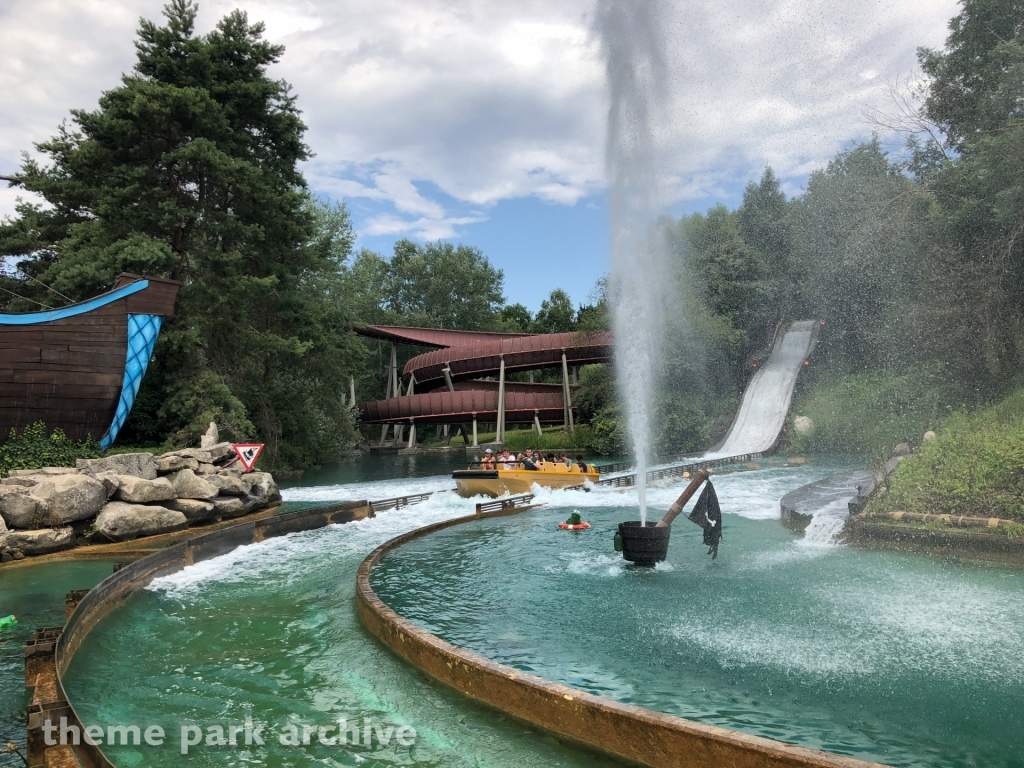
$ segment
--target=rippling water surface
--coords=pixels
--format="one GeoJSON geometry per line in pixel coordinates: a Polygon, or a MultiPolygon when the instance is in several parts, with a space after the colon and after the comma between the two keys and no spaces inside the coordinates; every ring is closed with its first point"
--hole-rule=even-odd
{"type": "MultiPolygon", "coordinates": [[[[808,544],[777,524],[779,497],[802,484],[853,465],[848,461],[723,475],[715,480],[726,516],[721,555],[711,564],[695,527],[682,519],[674,528],[669,562],[650,572],[624,566],[610,546],[614,524],[636,510],[630,493],[615,491],[541,493],[551,506],[518,516],[460,526],[413,543],[384,560],[374,585],[391,605],[441,636],[507,663],[596,693],[740,730],[900,765],[1014,765],[1022,726],[1019,692],[1024,668],[1024,578],[1014,570],[808,544]],[[555,524],[576,508],[595,526],[580,534],[555,531],[555,524]]],[[[445,492],[418,506],[381,513],[374,519],[255,544],[159,580],[100,623],[79,652],[68,675],[69,694],[88,723],[161,725],[169,735],[164,747],[110,747],[118,765],[291,765],[590,766],[603,761],[441,689],[384,650],[360,627],[353,605],[355,569],[371,548],[402,531],[472,511],[473,502],[445,492]],[[180,755],[180,727],[242,726],[247,718],[264,727],[265,746],[199,744],[180,755]],[[308,747],[301,744],[302,727],[332,726],[338,718],[393,730],[389,744],[321,746],[313,729],[308,747]],[[393,728],[415,728],[414,746],[397,745],[393,728]],[[301,734],[298,746],[277,743],[290,724],[301,734]]],[[[429,476],[286,489],[287,501],[388,497],[449,487],[448,476],[429,476]]],[[[655,515],[677,497],[682,482],[648,490],[655,515]]]]}

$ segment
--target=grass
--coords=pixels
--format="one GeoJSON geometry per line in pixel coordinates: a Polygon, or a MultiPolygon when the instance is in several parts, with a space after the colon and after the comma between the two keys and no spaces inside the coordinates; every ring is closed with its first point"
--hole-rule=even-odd
{"type": "Polygon", "coordinates": [[[970,414],[958,413],[950,417],[935,439],[924,443],[917,453],[903,461],[889,479],[889,490],[872,505],[881,512],[903,511],[1012,519],[1024,523],[1024,388],[1015,391],[1003,401],[970,414]]]}

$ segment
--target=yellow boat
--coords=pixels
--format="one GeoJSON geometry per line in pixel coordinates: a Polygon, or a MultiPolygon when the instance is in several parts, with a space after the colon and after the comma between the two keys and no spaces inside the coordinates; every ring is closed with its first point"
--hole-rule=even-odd
{"type": "Polygon", "coordinates": [[[481,496],[497,497],[507,494],[515,495],[531,492],[533,484],[548,488],[569,488],[582,486],[587,480],[595,484],[600,478],[600,474],[591,468],[587,473],[581,472],[577,466],[568,467],[563,463],[545,462],[542,469],[534,470],[517,469],[511,470],[504,469],[488,470],[473,469],[454,471],[453,478],[456,482],[458,494],[463,497],[481,496]]]}

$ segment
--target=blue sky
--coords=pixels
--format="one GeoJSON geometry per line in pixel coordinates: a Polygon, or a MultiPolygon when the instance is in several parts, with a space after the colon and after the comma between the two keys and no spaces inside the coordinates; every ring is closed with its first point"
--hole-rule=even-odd
{"type": "MultiPolygon", "coordinates": [[[[576,304],[583,304],[608,265],[604,165],[608,100],[602,52],[592,28],[593,0],[479,0],[461,4],[429,0],[199,0],[198,32],[204,33],[235,7],[265,24],[265,36],[287,49],[270,73],[291,83],[308,128],[306,140],[315,154],[302,168],[313,191],[349,203],[361,245],[387,255],[396,239],[453,240],[476,246],[505,271],[506,298],[535,310],[554,287],[564,288],[576,304]]],[[[797,194],[811,172],[852,141],[867,138],[877,127],[865,115],[892,105],[888,88],[898,79],[914,81],[918,46],[942,47],[957,0],[881,3],[876,0],[695,0],[685,3],[651,0],[659,9],[670,86],[660,106],[666,116],[656,135],[662,198],[673,215],[705,210],[718,200],[734,208],[745,184],[771,164],[790,195],[797,194]]],[[[73,108],[90,109],[135,63],[134,39],[140,17],[159,20],[165,0],[6,0],[0,4],[0,104],[0,175],[17,171],[23,152],[52,134],[73,108]]],[[[12,213],[18,192],[0,184],[0,215],[12,213]]]]}

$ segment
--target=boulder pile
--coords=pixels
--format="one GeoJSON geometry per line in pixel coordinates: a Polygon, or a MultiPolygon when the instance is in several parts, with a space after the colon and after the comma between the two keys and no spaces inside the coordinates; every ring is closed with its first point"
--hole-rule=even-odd
{"type": "Polygon", "coordinates": [[[281,495],[271,474],[264,472],[245,473],[229,442],[211,444],[207,441],[203,448],[178,450],[156,456],[149,453],[120,454],[97,459],[79,459],[75,468],[50,467],[34,470],[15,470],[0,482],[0,562],[58,551],[81,545],[127,540],[184,529],[188,526],[244,516],[280,501],[281,495]]]}

